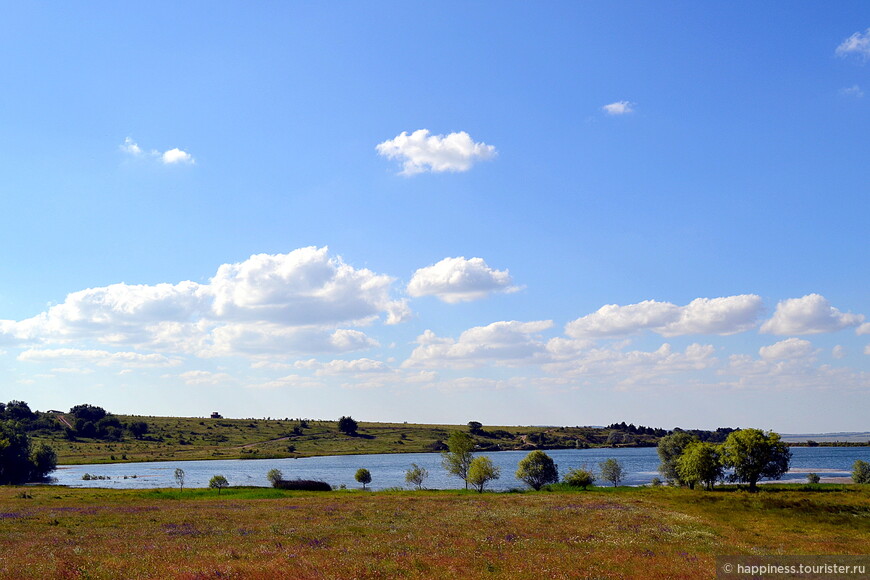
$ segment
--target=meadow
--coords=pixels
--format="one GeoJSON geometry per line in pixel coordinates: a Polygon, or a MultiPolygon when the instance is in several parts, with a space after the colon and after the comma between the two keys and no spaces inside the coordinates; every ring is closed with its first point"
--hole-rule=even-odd
{"type": "MultiPolygon", "coordinates": [[[[432,425],[426,424],[359,422],[358,436],[348,436],[338,431],[337,422],[293,419],[225,419],[136,416],[118,415],[122,422],[145,421],[150,429],[140,438],[124,437],[120,442],[80,437],[70,441],[61,430],[52,431],[42,430],[31,434],[34,443],[46,443],[57,451],[59,465],[125,462],[220,459],[281,458],[332,455],[430,452],[439,450],[451,431],[469,429],[464,425],[432,425]]],[[[553,449],[604,445],[610,435],[610,430],[590,427],[540,427],[506,426],[502,427],[487,427],[477,439],[478,450],[498,450],[528,448],[539,446],[553,449]]],[[[656,438],[649,435],[624,435],[628,445],[655,445],[656,438]]]]}
{"type": "Polygon", "coordinates": [[[712,493],[672,488],[595,488],[579,492],[556,485],[554,491],[479,494],[461,491],[338,491],[326,493],[287,492],[268,488],[193,489],[129,490],[79,489],[38,486],[0,488],[0,578],[376,578],[439,578],[472,577],[525,579],[554,578],[715,578],[715,555],[756,554],[863,554],[870,543],[870,488],[854,485],[769,485],[755,495],[728,485],[712,493]]]}

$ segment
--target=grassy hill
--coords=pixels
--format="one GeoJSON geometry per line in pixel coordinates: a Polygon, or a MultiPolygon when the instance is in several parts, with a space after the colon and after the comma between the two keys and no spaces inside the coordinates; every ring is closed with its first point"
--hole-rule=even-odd
{"type": "MultiPolygon", "coordinates": [[[[146,422],[149,430],[138,438],[125,435],[118,441],[77,436],[72,441],[63,429],[41,429],[32,433],[35,442],[47,442],[57,451],[60,464],[108,463],[113,462],[253,458],[275,458],[354,454],[432,452],[441,450],[450,432],[456,430],[469,431],[468,425],[442,425],[360,422],[357,435],[349,436],[339,431],[337,421],[320,421],[293,419],[225,419],[126,416],[118,415],[121,423],[146,422]]],[[[607,428],[579,427],[549,427],[485,426],[474,436],[480,450],[502,450],[548,448],[579,448],[609,445],[630,446],[644,446],[655,445],[657,438],[651,435],[624,432],[607,428]]],[[[61,427],[70,417],[58,414],[53,417],[61,427]]]]}

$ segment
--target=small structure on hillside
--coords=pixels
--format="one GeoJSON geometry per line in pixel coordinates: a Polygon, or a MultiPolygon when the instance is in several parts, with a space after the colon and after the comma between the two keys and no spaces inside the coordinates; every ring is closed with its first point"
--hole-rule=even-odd
{"type": "Polygon", "coordinates": [[[219,412],[216,411],[211,413],[210,418],[215,419],[220,419],[224,418],[222,416],[219,412]]]}

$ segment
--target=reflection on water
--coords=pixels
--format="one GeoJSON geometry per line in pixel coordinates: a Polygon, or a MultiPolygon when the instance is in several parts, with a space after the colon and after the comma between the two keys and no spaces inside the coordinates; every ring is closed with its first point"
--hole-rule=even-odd
{"type": "MultiPolygon", "coordinates": [[[[281,470],[286,479],[300,478],[325,481],[336,487],[344,485],[349,488],[360,487],[353,476],[360,467],[368,468],[372,475],[371,488],[408,487],[403,476],[413,462],[427,469],[430,475],[423,486],[433,489],[461,488],[465,484],[460,480],[448,475],[442,467],[440,454],[384,454],[380,455],[355,455],[286,459],[189,461],[63,466],[52,474],[57,484],[78,487],[129,488],[159,488],[176,486],[174,475],[176,467],[185,471],[185,487],[198,488],[207,487],[212,475],[224,475],[232,486],[269,486],[265,473],[274,468],[281,470]],[[84,473],[110,478],[87,481],[81,480],[84,473]]],[[[655,448],[600,448],[581,450],[551,450],[547,452],[559,466],[560,474],[571,468],[585,467],[597,473],[599,462],[611,457],[621,461],[627,473],[623,485],[640,485],[649,483],[656,475],[659,462],[655,448]]],[[[790,472],[782,479],[804,481],[807,473],[814,472],[823,477],[848,477],[855,459],[870,461],[870,447],[801,447],[792,449],[793,455],[790,472]]],[[[518,462],[528,453],[521,451],[485,453],[501,470],[501,478],[490,485],[492,489],[502,490],[524,487],[514,476],[518,462]]]]}

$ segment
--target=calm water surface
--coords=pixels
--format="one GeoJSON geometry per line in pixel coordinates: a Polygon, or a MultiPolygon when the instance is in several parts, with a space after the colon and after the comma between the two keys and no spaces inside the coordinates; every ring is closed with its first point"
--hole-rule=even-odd
{"type": "MultiPolygon", "coordinates": [[[[336,487],[344,485],[350,488],[361,486],[353,479],[357,469],[364,467],[372,473],[371,488],[408,487],[403,476],[413,462],[430,471],[424,487],[436,489],[462,488],[465,484],[457,478],[449,476],[441,466],[441,456],[436,453],[419,454],[347,455],[289,459],[185,461],[66,466],[61,466],[52,474],[56,484],[78,487],[123,488],[160,488],[176,486],[174,472],[177,467],[185,470],[185,487],[206,488],[211,477],[217,474],[224,475],[232,486],[267,486],[266,473],[273,468],[280,469],[286,479],[299,478],[325,481],[336,487]],[[85,473],[110,477],[106,480],[83,481],[82,477],[85,473]]],[[[597,473],[599,462],[611,457],[621,461],[627,473],[624,485],[640,485],[648,483],[656,476],[659,462],[655,448],[601,448],[582,450],[547,450],[559,466],[560,474],[571,468],[585,467],[597,473]]],[[[789,480],[804,480],[808,472],[815,472],[824,477],[850,476],[852,464],[858,459],[870,462],[870,447],[799,447],[792,449],[791,471],[782,479],[789,480]]],[[[528,453],[523,451],[483,453],[501,468],[501,478],[490,485],[492,489],[505,490],[524,486],[514,476],[518,462],[528,453]]]]}

